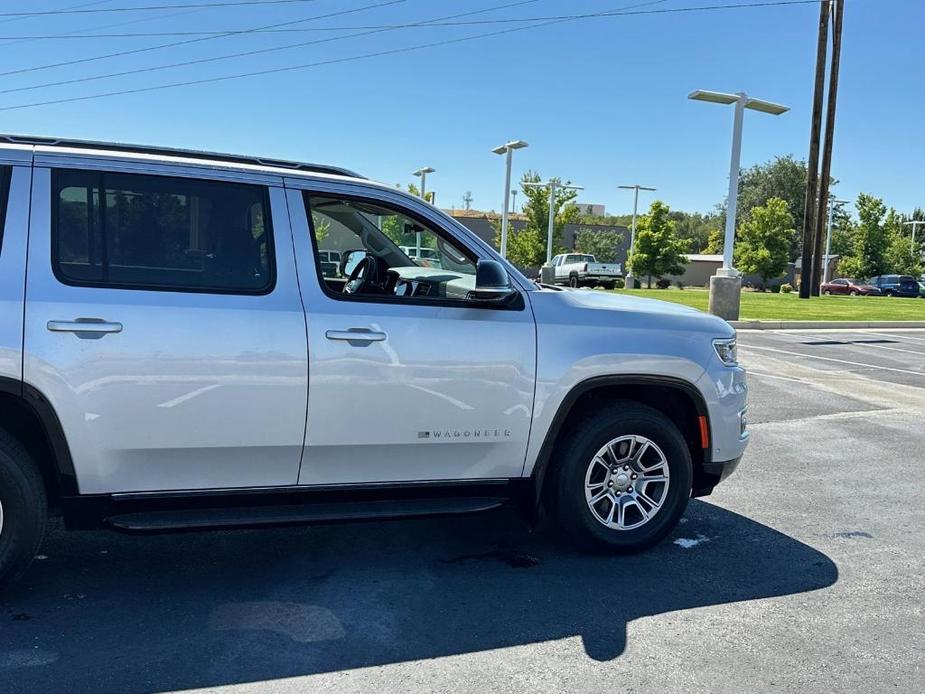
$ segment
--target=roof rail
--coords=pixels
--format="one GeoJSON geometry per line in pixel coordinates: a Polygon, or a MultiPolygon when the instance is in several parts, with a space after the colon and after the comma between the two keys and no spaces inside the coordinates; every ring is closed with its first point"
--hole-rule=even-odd
{"type": "Polygon", "coordinates": [[[95,141],[39,136],[0,134],[0,143],[68,147],[112,151],[116,150],[125,152],[171,156],[243,164],[266,166],[289,169],[297,171],[345,176],[356,178],[366,178],[356,173],[341,167],[244,155],[238,155],[177,148],[95,141]]]}

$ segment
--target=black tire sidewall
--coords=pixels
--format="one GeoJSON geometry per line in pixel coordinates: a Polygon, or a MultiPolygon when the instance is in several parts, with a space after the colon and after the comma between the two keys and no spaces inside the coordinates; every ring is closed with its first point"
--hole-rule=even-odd
{"type": "Polygon", "coordinates": [[[42,540],[47,514],[47,504],[40,477],[25,453],[0,444],[0,501],[3,507],[3,526],[0,530],[0,582],[18,577],[30,564],[42,540]]]}
{"type": "Polygon", "coordinates": [[[554,477],[557,488],[555,505],[561,526],[580,544],[593,551],[629,553],[643,550],[657,543],[673,530],[686,509],[692,485],[692,469],[689,449],[677,427],[665,416],[653,409],[628,402],[625,408],[611,409],[598,414],[568,440],[560,460],[561,468],[554,477]],[[598,450],[610,440],[628,434],[642,435],[651,440],[662,450],[668,462],[670,480],[667,499],[654,518],[639,528],[621,531],[608,528],[596,519],[586,502],[584,489],[587,467],[598,450]]]}

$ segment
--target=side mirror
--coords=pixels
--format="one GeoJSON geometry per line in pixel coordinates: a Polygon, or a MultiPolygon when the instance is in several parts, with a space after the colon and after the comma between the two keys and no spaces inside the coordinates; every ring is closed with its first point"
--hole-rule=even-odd
{"type": "Polygon", "coordinates": [[[363,249],[358,250],[351,250],[343,253],[340,266],[340,274],[345,277],[349,277],[351,273],[358,263],[367,255],[367,251],[363,249]]]}
{"type": "Polygon", "coordinates": [[[476,268],[475,289],[469,293],[469,298],[478,301],[497,303],[501,303],[518,294],[512,285],[509,275],[503,264],[494,260],[482,259],[477,262],[476,268]]]}

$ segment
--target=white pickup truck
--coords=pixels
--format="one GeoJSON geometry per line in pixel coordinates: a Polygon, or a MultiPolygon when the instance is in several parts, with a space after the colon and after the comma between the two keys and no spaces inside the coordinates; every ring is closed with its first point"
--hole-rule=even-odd
{"type": "Polygon", "coordinates": [[[608,289],[613,289],[618,278],[622,277],[622,268],[620,263],[598,263],[594,255],[588,254],[573,254],[557,254],[551,261],[551,265],[554,269],[554,284],[566,284],[575,288],[583,286],[593,287],[598,285],[608,289]]]}

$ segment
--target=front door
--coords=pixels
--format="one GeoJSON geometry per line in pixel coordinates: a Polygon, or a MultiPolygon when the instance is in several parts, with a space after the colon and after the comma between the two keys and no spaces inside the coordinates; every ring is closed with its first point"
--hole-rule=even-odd
{"type": "Polygon", "coordinates": [[[42,392],[55,408],[71,451],[80,493],[120,492],[295,485],[304,439],[307,378],[307,353],[304,316],[297,283],[284,191],[278,178],[276,185],[199,179],[181,169],[173,176],[81,169],[35,168],[26,294],[24,379],[42,392]]]}
{"type": "Polygon", "coordinates": [[[353,198],[331,192],[289,192],[302,290],[306,305],[310,354],[307,441],[299,481],[302,485],[507,478],[521,475],[531,422],[535,368],[535,324],[523,295],[507,307],[492,307],[466,298],[473,287],[477,255],[437,221],[423,204],[410,209],[398,196],[376,190],[353,198]],[[322,257],[337,253],[343,260],[336,273],[322,272],[322,257]]]}

